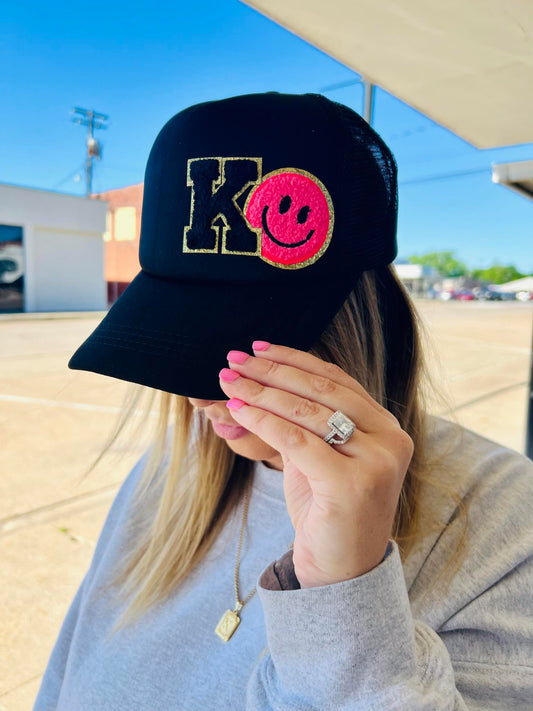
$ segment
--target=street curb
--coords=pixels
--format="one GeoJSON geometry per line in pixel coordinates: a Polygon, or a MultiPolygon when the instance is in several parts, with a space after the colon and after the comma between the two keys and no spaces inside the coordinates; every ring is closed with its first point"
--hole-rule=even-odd
{"type": "Polygon", "coordinates": [[[16,321],[39,320],[84,319],[97,318],[104,318],[108,311],[91,311],[87,312],[83,311],[84,312],[36,312],[12,313],[0,314],[0,321],[16,321]]]}

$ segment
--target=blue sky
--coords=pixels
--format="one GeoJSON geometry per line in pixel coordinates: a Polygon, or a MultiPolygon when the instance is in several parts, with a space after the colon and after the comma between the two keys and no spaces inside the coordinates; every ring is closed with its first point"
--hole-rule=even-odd
{"type": "MultiPolygon", "coordinates": [[[[0,117],[0,182],[78,194],[84,194],[83,172],[85,129],[71,122],[70,110],[76,105],[110,115],[109,128],[96,134],[103,144],[103,160],[96,165],[93,189],[100,191],[142,181],[148,152],[161,126],[180,109],[200,101],[249,92],[274,90],[298,93],[317,90],[362,112],[362,91],[358,84],[324,92],[325,87],[358,78],[356,74],[236,0],[198,0],[192,3],[110,2],[87,4],[52,1],[3,0],[0,24],[0,95],[2,99],[0,117]]],[[[491,163],[533,158],[533,144],[480,151],[379,88],[376,93],[374,126],[390,146],[398,161],[400,186],[399,243],[401,257],[433,250],[451,249],[472,268],[511,262],[524,272],[533,274],[533,203],[491,182],[491,163]]]]}

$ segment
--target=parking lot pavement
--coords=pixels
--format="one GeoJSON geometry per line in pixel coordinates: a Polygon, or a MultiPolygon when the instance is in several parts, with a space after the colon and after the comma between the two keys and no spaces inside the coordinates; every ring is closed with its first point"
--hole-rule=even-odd
{"type": "Polygon", "coordinates": [[[435,413],[450,416],[463,425],[491,439],[523,453],[525,446],[525,432],[529,393],[528,388],[531,358],[533,304],[516,302],[457,302],[419,301],[417,306],[428,334],[426,354],[430,373],[442,399],[430,398],[430,410],[435,413]]]}
{"type": "MultiPolygon", "coordinates": [[[[0,589],[0,711],[27,711],[32,706],[44,668],[64,615],[90,561],[101,526],[117,488],[146,445],[136,440],[133,447],[122,441],[84,480],[80,477],[99,452],[114,423],[128,386],[121,381],[66,369],[70,355],[100,320],[92,314],[0,318],[0,435],[2,443],[2,476],[0,480],[0,555],[4,584],[0,589]]],[[[428,366],[443,397],[430,399],[430,411],[446,415],[454,404],[456,419],[466,426],[517,450],[523,450],[526,412],[533,305],[516,303],[450,302],[418,302],[418,307],[434,347],[428,351],[428,366]]]]}

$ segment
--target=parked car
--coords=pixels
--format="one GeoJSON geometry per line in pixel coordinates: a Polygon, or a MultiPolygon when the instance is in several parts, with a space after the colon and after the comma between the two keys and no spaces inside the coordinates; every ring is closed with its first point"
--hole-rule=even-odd
{"type": "Polygon", "coordinates": [[[489,289],[487,289],[480,292],[479,299],[487,301],[502,301],[502,296],[501,292],[494,291],[489,289]]]}
{"type": "Polygon", "coordinates": [[[533,291],[525,290],[516,293],[516,299],[520,301],[525,302],[531,300],[533,300],[533,291]]]}
{"type": "Polygon", "coordinates": [[[475,300],[475,296],[471,290],[460,290],[455,296],[456,299],[462,301],[470,301],[475,300]]]}

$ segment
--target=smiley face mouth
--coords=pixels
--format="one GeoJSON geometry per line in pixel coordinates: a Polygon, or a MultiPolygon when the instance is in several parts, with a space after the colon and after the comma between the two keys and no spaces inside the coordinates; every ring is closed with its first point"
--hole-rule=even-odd
{"type": "Polygon", "coordinates": [[[268,205],[265,205],[262,212],[262,225],[264,230],[271,240],[276,244],[282,247],[289,248],[295,248],[301,246],[311,239],[311,238],[314,233],[314,229],[311,229],[307,236],[303,240],[296,242],[288,243],[281,241],[274,237],[268,227],[267,220],[267,214],[269,207],[268,205]]]}

